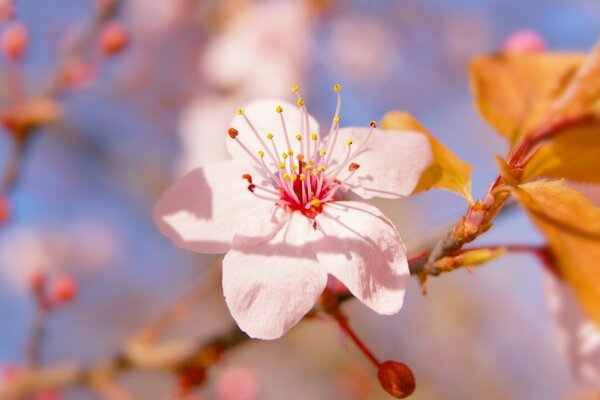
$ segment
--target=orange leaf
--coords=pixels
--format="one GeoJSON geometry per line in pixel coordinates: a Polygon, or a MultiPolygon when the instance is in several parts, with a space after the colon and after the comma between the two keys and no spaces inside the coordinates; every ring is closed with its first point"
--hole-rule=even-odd
{"type": "Polygon", "coordinates": [[[584,54],[549,54],[511,54],[476,57],[471,63],[470,68],[471,87],[474,93],[477,108],[481,114],[500,134],[508,139],[512,147],[519,143],[525,136],[544,122],[551,104],[558,96],[586,58],[584,54]]]}
{"type": "Polygon", "coordinates": [[[470,164],[466,163],[440,142],[423,127],[416,119],[406,112],[397,111],[393,111],[384,115],[382,122],[382,128],[387,129],[404,130],[408,130],[420,132],[426,135],[429,139],[433,155],[433,162],[421,176],[420,180],[414,192],[416,193],[428,190],[434,187],[451,191],[460,195],[466,199],[469,203],[473,202],[471,191],[471,172],[473,168],[470,164]]]}
{"type": "Polygon", "coordinates": [[[592,120],[568,128],[556,136],[546,145],[539,150],[525,166],[523,180],[528,181],[538,177],[559,178],[565,178],[575,182],[600,182],[600,121],[592,120]]]}
{"type": "Polygon", "coordinates": [[[573,287],[577,297],[593,320],[600,325],[600,209],[593,204],[579,192],[569,187],[562,181],[543,182],[539,181],[525,184],[515,188],[515,195],[537,227],[542,231],[556,260],[557,267],[564,280],[573,287]]]}

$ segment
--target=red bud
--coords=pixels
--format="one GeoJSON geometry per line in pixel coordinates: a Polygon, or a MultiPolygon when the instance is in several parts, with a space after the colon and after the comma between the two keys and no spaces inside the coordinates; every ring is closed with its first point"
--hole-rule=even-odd
{"type": "Polygon", "coordinates": [[[28,46],[29,36],[27,31],[24,25],[20,23],[14,23],[6,29],[1,38],[1,45],[4,55],[8,58],[14,60],[20,60],[24,54],[28,46]]]}
{"type": "Polygon", "coordinates": [[[111,22],[106,24],[102,30],[99,39],[101,48],[105,53],[110,55],[115,54],[123,50],[129,44],[129,33],[119,22],[111,22]]]}
{"type": "Polygon", "coordinates": [[[77,281],[73,277],[69,276],[62,276],[54,281],[52,284],[51,292],[53,300],[60,303],[65,303],[69,302],[74,299],[77,293],[78,288],[77,281]]]}
{"type": "Polygon", "coordinates": [[[393,361],[386,361],[379,366],[378,378],[383,389],[396,398],[402,399],[411,395],[414,391],[416,386],[414,375],[408,366],[402,363],[393,361]]]}
{"type": "Polygon", "coordinates": [[[5,197],[1,195],[0,196],[0,224],[6,222],[9,218],[11,214],[11,206],[9,200],[5,197]]]}

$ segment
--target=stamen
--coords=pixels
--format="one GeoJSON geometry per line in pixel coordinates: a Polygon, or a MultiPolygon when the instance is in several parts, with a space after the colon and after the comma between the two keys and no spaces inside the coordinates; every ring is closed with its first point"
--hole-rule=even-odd
{"type": "Polygon", "coordinates": [[[242,177],[242,179],[246,180],[249,184],[252,184],[252,178],[250,174],[243,174],[242,177]]]}
{"type": "Polygon", "coordinates": [[[274,164],[277,165],[277,161],[278,162],[276,158],[267,147],[266,143],[264,141],[254,126],[249,119],[245,114],[245,112],[241,114],[245,121],[260,143],[263,148],[266,149],[274,164]]]}
{"type": "Polygon", "coordinates": [[[238,130],[232,127],[228,129],[228,133],[230,137],[230,138],[235,139],[238,135],[239,134],[238,130]]]}

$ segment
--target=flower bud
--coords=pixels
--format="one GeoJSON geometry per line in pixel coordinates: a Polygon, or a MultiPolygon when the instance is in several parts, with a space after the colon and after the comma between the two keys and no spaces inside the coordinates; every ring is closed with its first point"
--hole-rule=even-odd
{"type": "Polygon", "coordinates": [[[511,54],[521,54],[536,53],[544,51],[546,48],[545,40],[536,32],[532,30],[520,30],[511,35],[505,42],[503,46],[503,52],[511,54]]]}
{"type": "Polygon", "coordinates": [[[11,214],[11,206],[9,200],[4,196],[0,195],[0,224],[2,224],[8,220],[11,214]]]}
{"type": "Polygon", "coordinates": [[[414,392],[416,385],[414,375],[408,366],[402,363],[393,361],[386,361],[379,366],[378,378],[383,389],[395,398],[403,399],[409,396],[414,392]]]}
{"type": "Polygon", "coordinates": [[[27,31],[24,25],[20,23],[14,23],[5,30],[1,38],[1,45],[3,54],[8,58],[17,61],[22,58],[28,46],[29,36],[27,31]]]}
{"type": "Polygon", "coordinates": [[[119,22],[110,22],[104,26],[100,34],[99,40],[101,49],[105,54],[112,55],[121,51],[129,44],[129,33],[119,22]]]}
{"type": "Polygon", "coordinates": [[[51,289],[51,293],[52,299],[58,303],[67,303],[73,300],[77,294],[78,288],[77,281],[71,276],[63,276],[53,281],[51,289]]]}

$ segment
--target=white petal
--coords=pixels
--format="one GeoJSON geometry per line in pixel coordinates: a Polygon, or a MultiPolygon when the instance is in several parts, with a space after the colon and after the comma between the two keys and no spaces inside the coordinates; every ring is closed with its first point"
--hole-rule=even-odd
{"type": "MultiPolygon", "coordinates": [[[[346,184],[350,189],[363,198],[368,199],[375,197],[394,199],[400,198],[410,195],[418,183],[422,173],[432,163],[432,154],[428,139],[425,135],[417,132],[411,132],[375,129],[364,146],[363,145],[368,136],[370,128],[345,128],[340,130],[337,144],[334,149],[333,157],[337,163],[342,162],[347,152],[346,140],[351,137],[353,151],[360,151],[351,161],[360,165],[360,167],[346,184]]],[[[349,173],[346,169],[340,176],[341,181],[349,173]]]]}
{"type": "Polygon", "coordinates": [[[177,246],[202,253],[224,253],[228,251],[234,235],[241,232],[252,232],[258,237],[270,235],[279,223],[274,215],[277,207],[271,202],[254,197],[247,189],[248,183],[241,178],[249,169],[245,164],[231,161],[227,161],[195,169],[187,174],[170,187],[161,197],[154,210],[154,219],[161,232],[170,238],[177,246]]]}
{"type": "Polygon", "coordinates": [[[559,346],[568,358],[569,363],[576,377],[581,384],[591,388],[600,388],[600,328],[587,316],[573,293],[571,288],[550,274],[546,274],[544,281],[550,309],[557,323],[559,346]]]}
{"type": "Polygon", "coordinates": [[[223,263],[223,288],[227,303],[232,315],[242,330],[252,337],[263,339],[275,339],[280,337],[299,322],[306,313],[312,308],[324,289],[327,281],[327,274],[320,269],[313,248],[315,233],[310,220],[298,213],[292,213],[288,222],[272,239],[258,242],[251,237],[235,236],[230,252],[225,256],[223,263]]]}
{"type": "Polygon", "coordinates": [[[324,269],[345,284],[354,296],[379,314],[392,314],[398,312],[402,306],[405,291],[407,287],[410,275],[404,246],[393,224],[375,207],[361,203],[346,200],[324,205],[324,212],[316,217],[318,228],[325,236],[317,245],[317,257],[324,269]]]}

